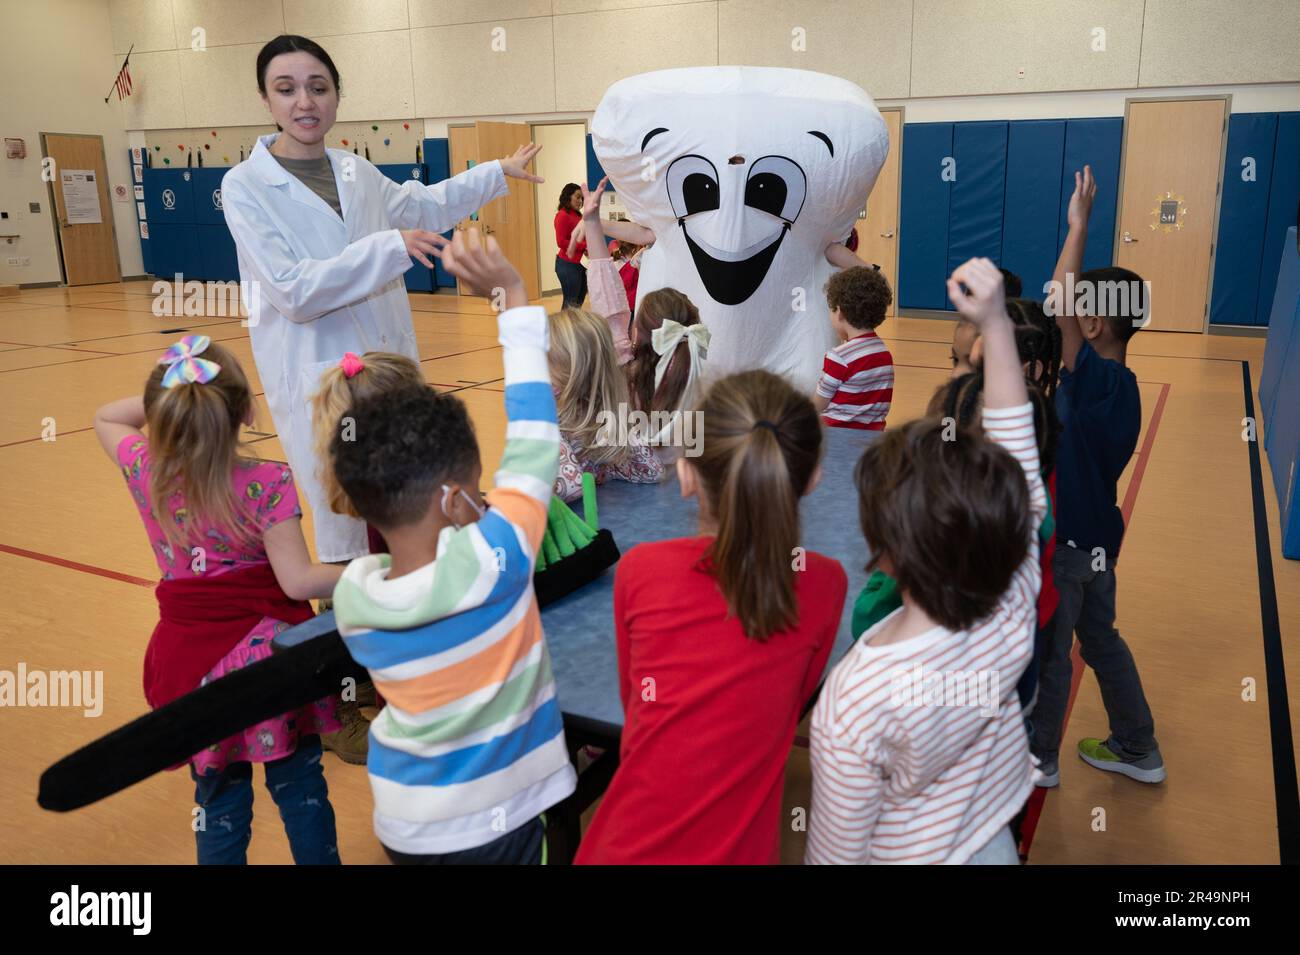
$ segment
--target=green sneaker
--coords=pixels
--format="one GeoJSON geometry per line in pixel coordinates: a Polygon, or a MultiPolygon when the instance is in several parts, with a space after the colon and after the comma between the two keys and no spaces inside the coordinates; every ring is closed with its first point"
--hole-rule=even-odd
{"type": "Polygon", "coordinates": [[[1140,782],[1154,784],[1164,781],[1166,777],[1163,761],[1158,749],[1137,760],[1125,760],[1110,749],[1106,740],[1094,738],[1083,738],[1078,745],[1078,751],[1081,758],[1090,765],[1104,771],[1119,773],[1140,782]]]}

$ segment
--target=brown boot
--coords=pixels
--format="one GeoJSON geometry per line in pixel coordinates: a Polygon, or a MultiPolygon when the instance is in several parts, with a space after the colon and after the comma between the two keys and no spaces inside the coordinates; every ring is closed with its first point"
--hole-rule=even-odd
{"type": "Polygon", "coordinates": [[[368,742],[369,722],[361,712],[359,703],[350,701],[340,701],[337,711],[338,718],[343,725],[339,731],[334,733],[321,734],[322,749],[333,752],[346,763],[357,765],[365,764],[368,751],[368,742]]]}

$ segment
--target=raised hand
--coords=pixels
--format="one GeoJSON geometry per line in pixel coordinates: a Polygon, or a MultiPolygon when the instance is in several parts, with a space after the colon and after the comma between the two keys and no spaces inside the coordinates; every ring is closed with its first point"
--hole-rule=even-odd
{"type": "Polygon", "coordinates": [[[476,228],[456,232],[453,239],[443,247],[438,255],[447,271],[459,279],[475,294],[489,298],[496,305],[504,309],[527,305],[527,298],[521,275],[504,254],[493,236],[482,237],[476,228]]]}
{"type": "Polygon", "coordinates": [[[599,215],[600,202],[608,183],[608,177],[604,177],[594,190],[589,190],[585,184],[579,184],[583,200],[581,214],[585,218],[599,215]]]}
{"type": "Polygon", "coordinates": [[[972,258],[955,269],[947,281],[948,295],[960,315],[983,331],[985,327],[1000,318],[1007,318],[1003,278],[999,268],[986,258],[972,258]]]}
{"type": "Polygon", "coordinates": [[[513,155],[500,160],[503,173],[508,177],[519,179],[535,183],[543,183],[545,179],[526,170],[526,166],[533,160],[543,147],[539,144],[526,144],[519,147],[513,155]]]}
{"type": "Polygon", "coordinates": [[[1085,165],[1082,173],[1075,171],[1075,188],[1068,205],[1067,222],[1069,227],[1074,228],[1087,225],[1091,209],[1096,193],[1096,183],[1089,165],[1085,165]]]}
{"type": "Polygon", "coordinates": [[[434,267],[429,256],[437,256],[442,248],[447,245],[448,240],[439,234],[425,230],[415,229],[411,230],[401,230],[401,235],[409,256],[415,259],[430,269],[434,267]]]}

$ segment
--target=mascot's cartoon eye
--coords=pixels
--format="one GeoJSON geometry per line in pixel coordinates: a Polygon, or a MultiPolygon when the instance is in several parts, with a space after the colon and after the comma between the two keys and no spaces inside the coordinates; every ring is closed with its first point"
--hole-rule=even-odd
{"type": "Polygon", "coordinates": [[[745,189],[745,204],[792,224],[800,213],[806,194],[806,178],[801,168],[786,157],[773,155],[760,158],[751,165],[745,189]]]}
{"type": "Polygon", "coordinates": [[[699,213],[718,209],[720,192],[716,169],[710,161],[698,155],[685,155],[673,161],[667,172],[667,188],[674,215],[679,219],[699,213]]]}

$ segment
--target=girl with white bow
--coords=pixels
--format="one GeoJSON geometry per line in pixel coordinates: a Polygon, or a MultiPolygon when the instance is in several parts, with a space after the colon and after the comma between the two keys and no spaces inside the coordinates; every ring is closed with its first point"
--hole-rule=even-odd
{"type": "Polygon", "coordinates": [[[583,227],[589,238],[588,282],[593,311],[605,317],[613,334],[620,362],[624,364],[632,410],[644,413],[650,425],[643,436],[663,462],[679,457],[684,436],[695,433],[684,428],[682,415],[692,410],[699,397],[711,333],[700,321],[698,310],[686,295],[673,288],[662,288],[645,295],[634,317],[625,306],[626,296],[618,266],[611,258],[603,238],[603,227],[599,217],[600,200],[608,181],[604,178],[594,191],[583,188],[583,227]]]}

